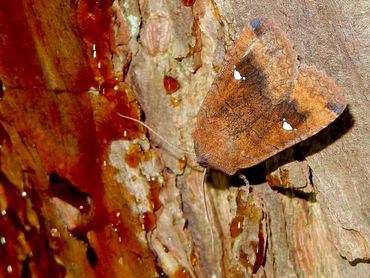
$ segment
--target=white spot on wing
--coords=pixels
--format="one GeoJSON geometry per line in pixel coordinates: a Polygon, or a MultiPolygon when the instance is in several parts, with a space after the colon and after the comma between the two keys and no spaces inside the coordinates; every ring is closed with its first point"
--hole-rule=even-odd
{"type": "Polygon", "coordinates": [[[290,131],[297,130],[295,129],[287,122],[285,118],[283,118],[283,122],[282,126],[284,130],[289,131],[290,131]]]}
{"type": "Polygon", "coordinates": [[[237,70],[235,66],[234,65],[233,73],[234,79],[239,80],[245,80],[246,78],[242,76],[241,75],[239,71],[237,70]]]}

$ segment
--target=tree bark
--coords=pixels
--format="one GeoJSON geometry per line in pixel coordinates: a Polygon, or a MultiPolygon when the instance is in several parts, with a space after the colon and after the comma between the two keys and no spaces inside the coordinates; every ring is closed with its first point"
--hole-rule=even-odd
{"type": "Polygon", "coordinates": [[[16,275],[48,276],[52,271],[56,276],[83,277],[251,277],[369,277],[370,243],[369,130],[368,93],[370,78],[368,49],[370,30],[369,6],[367,1],[257,1],[223,0],[170,1],[126,0],[100,1],[25,0],[12,2],[0,0],[0,78],[2,86],[0,104],[0,212],[0,276],[16,275]],[[197,165],[193,152],[192,134],[199,108],[212,83],[227,50],[238,37],[239,31],[255,17],[271,18],[276,27],[284,31],[299,55],[300,62],[326,71],[341,86],[349,104],[345,112],[331,125],[315,136],[255,166],[231,176],[197,165]],[[142,124],[119,117],[117,113],[143,120],[150,128],[146,134],[142,124]]]}

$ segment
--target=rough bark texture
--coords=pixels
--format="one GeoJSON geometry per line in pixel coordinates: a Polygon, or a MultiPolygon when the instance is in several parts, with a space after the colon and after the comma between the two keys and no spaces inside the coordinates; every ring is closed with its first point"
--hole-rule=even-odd
{"type": "Polygon", "coordinates": [[[370,190],[369,183],[370,147],[368,86],[370,82],[369,59],[370,18],[368,1],[273,1],[206,0],[186,1],[114,0],[112,8],[109,1],[15,1],[0,0],[0,78],[2,85],[0,105],[1,172],[0,177],[0,276],[32,274],[36,277],[48,276],[51,272],[58,276],[81,277],[155,277],[162,274],[172,277],[247,277],[253,274],[259,277],[370,277],[370,190]],[[256,16],[271,18],[294,44],[301,62],[324,70],[336,79],[348,100],[349,107],[337,121],[314,137],[232,177],[209,169],[204,180],[202,167],[195,163],[191,136],[198,111],[227,50],[243,26],[256,16]],[[117,116],[116,112],[138,118],[138,108],[133,95],[139,103],[147,124],[164,137],[168,144],[151,132],[145,137],[140,126],[117,116]],[[171,77],[179,84],[173,87],[164,82],[165,75],[171,77]],[[202,187],[203,180],[206,184],[206,207],[202,187]]]}

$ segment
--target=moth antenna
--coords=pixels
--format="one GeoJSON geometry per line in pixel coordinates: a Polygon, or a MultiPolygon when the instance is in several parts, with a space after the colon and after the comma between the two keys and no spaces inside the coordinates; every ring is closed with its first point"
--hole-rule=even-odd
{"type": "MultiPolygon", "coordinates": [[[[149,130],[162,140],[162,141],[176,149],[180,151],[188,154],[192,156],[195,156],[193,152],[190,152],[183,149],[173,144],[168,141],[161,135],[152,128],[143,122],[134,118],[127,116],[124,115],[120,113],[116,112],[117,115],[125,119],[130,120],[139,124],[143,126],[149,130]]],[[[202,191],[204,206],[206,214],[206,217],[209,224],[211,223],[210,216],[208,209],[207,203],[206,192],[206,188],[205,179],[208,168],[209,167],[205,168],[203,172],[202,183],[202,191]]],[[[211,237],[212,255],[214,252],[214,236],[212,226],[211,228],[211,237]]]]}
{"type": "MultiPolygon", "coordinates": [[[[210,215],[208,210],[206,194],[206,185],[205,181],[208,168],[209,167],[206,167],[203,172],[202,183],[202,192],[204,204],[205,212],[206,212],[206,216],[208,223],[211,224],[210,215]]],[[[211,238],[212,254],[214,254],[214,236],[212,226],[210,224],[211,233],[211,238]]]]}
{"type": "MultiPolygon", "coordinates": [[[[116,112],[118,116],[119,116],[125,119],[132,121],[141,125],[147,128],[167,144],[176,149],[183,152],[191,155],[194,156],[194,153],[190,152],[179,147],[169,142],[161,135],[152,128],[145,123],[141,121],[131,117],[123,115],[120,113],[116,112]]],[[[211,224],[211,219],[209,213],[207,204],[206,185],[205,181],[207,173],[208,167],[204,168],[202,180],[202,191],[204,207],[206,213],[206,217],[209,224],[211,224]]],[[[212,226],[210,226],[211,232],[211,236],[212,254],[214,254],[214,236],[212,226]]]]}
{"type": "Polygon", "coordinates": [[[194,153],[183,149],[168,141],[161,135],[152,128],[143,122],[134,118],[127,116],[124,115],[120,113],[116,112],[117,115],[125,119],[130,120],[139,124],[143,126],[149,130],[162,140],[164,142],[174,148],[181,152],[183,152],[192,156],[194,156],[194,153]]]}

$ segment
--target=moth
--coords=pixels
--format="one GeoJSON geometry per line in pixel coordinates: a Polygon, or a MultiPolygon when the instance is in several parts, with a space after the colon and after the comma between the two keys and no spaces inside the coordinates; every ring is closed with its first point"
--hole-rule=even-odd
{"type": "Polygon", "coordinates": [[[334,121],[346,108],[346,100],[333,78],[328,77],[323,71],[319,71],[314,67],[301,64],[293,47],[282,32],[276,29],[269,20],[257,18],[252,21],[240,34],[236,43],[227,53],[223,65],[202,104],[197,119],[197,123],[193,136],[195,152],[198,163],[223,172],[230,175],[234,174],[237,170],[253,166],[289,147],[314,135],[334,121]]]}
{"type": "MultiPolygon", "coordinates": [[[[308,66],[300,63],[291,43],[287,39],[284,33],[275,28],[270,20],[257,18],[244,28],[235,44],[226,54],[223,64],[203,102],[198,114],[196,127],[192,135],[194,143],[195,155],[198,164],[232,175],[238,170],[251,167],[263,161],[281,151],[314,135],[334,121],[345,109],[347,104],[340,87],[336,85],[334,79],[326,75],[324,71],[319,71],[313,66],[308,66]]],[[[117,113],[121,117],[134,121],[145,126],[165,142],[177,149],[190,155],[194,154],[178,147],[169,142],[145,123],[127,116],[117,113]]]]}

